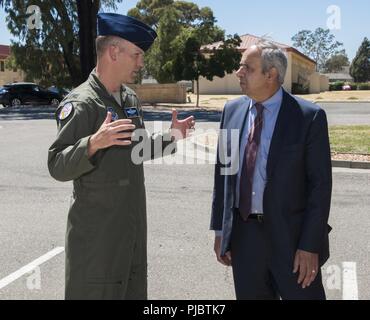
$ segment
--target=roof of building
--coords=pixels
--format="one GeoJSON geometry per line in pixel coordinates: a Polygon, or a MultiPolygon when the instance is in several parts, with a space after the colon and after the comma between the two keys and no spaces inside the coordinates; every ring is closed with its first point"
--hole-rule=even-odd
{"type": "MultiPolygon", "coordinates": [[[[258,43],[262,38],[263,37],[260,37],[248,34],[247,34],[240,36],[240,37],[242,41],[238,49],[243,52],[249,48],[250,47],[258,43]]],[[[299,55],[305,59],[308,60],[313,63],[316,64],[316,62],[298,50],[292,47],[275,41],[270,41],[282,49],[288,52],[293,52],[299,55]]],[[[222,41],[220,41],[208,45],[202,46],[201,50],[204,50],[209,49],[207,50],[217,49],[222,45],[222,41]]]]}
{"type": "Polygon", "coordinates": [[[330,81],[331,80],[344,80],[353,81],[353,79],[350,74],[346,73],[325,73],[324,75],[328,77],[330,81]]]}
{"type": "Polygon", "coordinates": [[[6,45],[0,45],[0,59],[6,59],[10,54],[10,46],[6,45]]]}

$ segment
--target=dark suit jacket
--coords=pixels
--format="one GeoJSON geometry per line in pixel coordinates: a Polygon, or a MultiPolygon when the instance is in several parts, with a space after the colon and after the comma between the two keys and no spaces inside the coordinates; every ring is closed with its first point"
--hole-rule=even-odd
{"type": "MultiPolygon", "coordinates": [[[[328,234],[331,229],[327,223],[330,209],[332,182],[331,158],[326,115],[324,111],[314,104],[293,96],[284,91],[282,103],[276,123],[270,147],[267,165],[267,181],[264,193],[263,204],[265,223],[269,236],[272,259],[285,260],[288,264],[293,263],[296,250],[299,249],[319,254],[320,266],[329,258],[329,245],[328,234]]],[[[227,130],[227,136],[220,134],[215,171],[215,177],[212,208],[211,230],[222,230],[221,254],[224,255],[230,248],[230,241],[232,229],[237,171],[229,175],[222,175],[221,170],[230,165],[230,161],[225,164],[227,157],[231,157],[231,162],[239,160],[239,153],[232,148],[231,139],[231,129],[242,129],[246,122],[250,98],[243,97],[226,103],[221,120],[221,129],[227,130]]]]}

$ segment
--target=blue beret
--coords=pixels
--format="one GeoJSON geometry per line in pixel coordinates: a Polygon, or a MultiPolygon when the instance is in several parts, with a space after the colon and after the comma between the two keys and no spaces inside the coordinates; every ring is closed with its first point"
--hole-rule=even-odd
{"type": "Polygon", "coordinates": [[[97,36],[106,36],[111,35],[120,37],[131,42],[140,48],[144,51],[148,50],[156,38],[157,36],[156,32],[150,27],[144,23],[136,19],[131,17],[113,13],[99,13],[97,16],[97,36]]]}

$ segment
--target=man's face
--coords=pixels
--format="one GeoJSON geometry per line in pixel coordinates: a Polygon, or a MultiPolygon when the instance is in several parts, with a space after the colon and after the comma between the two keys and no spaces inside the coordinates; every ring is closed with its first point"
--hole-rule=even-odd
{"type": "Polygon", "coordinates": [[[252,98],[259,96],[265,92],[268,86],[268,75],[262,73],[261,52],[257,47],[253,46],[244,52],[241,60],[240,67],[236,74],[239,79],[240,85],[244,94],[245,94],[252,98]]]}
{"type": "Polygon", "coordinates": [[[119,45],[119,49],[116,62],[117,70],[121,73],[122,77],[122,83],[133,83],[135,80],[139,72],[144,66],[144,51],[132,43],[128,41],[124,41],[119,45]]]}

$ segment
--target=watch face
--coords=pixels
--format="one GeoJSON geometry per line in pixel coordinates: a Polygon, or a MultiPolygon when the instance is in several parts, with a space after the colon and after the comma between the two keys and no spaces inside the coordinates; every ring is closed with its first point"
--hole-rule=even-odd
{"type": "Polygon", "coordinates": [[[139,117],[139,112],[137,108],[136,107],[132,107],[130,108],[125,108],[123,109],[127,118],[134,118],[139,117]]]}

